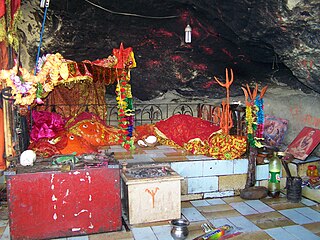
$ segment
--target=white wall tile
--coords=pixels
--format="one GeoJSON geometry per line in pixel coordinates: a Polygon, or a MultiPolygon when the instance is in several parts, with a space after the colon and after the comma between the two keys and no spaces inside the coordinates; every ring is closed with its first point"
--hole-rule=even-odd
{"type": "Polygon", "coordinates": [[[183,177],[198,177],[202,176],[203,161],[192,161],[194,162],[189,161],[187,162],[177,162],[171,163],[171,168],[183,177]]]}
{"type": "Polygon", "coordinates": [[[235,159],[234,161],[233,159],[234,169],[234,174],[243,174],[248,172],[248,159],[235,159]]]}
{"type": "Polygon", "coordinates": [[[207,161],[204,161],[203,164],[203,176],[207,176],[224,175],[228,175],[233,174],[234,169],[233,160],[211,160],[207,161]]]}
{"type": "Polygon", "coordinates": [[[214,191],[218,191],[218,177],[198,177],[196,178],[188,178],[188,193],[190,194],[195,193],[210,192],[214,191]]]}
{"type": "Polygon", "coordinates": [[[204,193],[204,196],[202,197],[207,198],[215,198],[230,197],[235,195],[235,192],[232,190],[229,191],[215,192],[208,193],[204,193]]]}
{"type": "Polygon", "coordinates": [[[268,179],[269,173],[269,168],[268,164],[263,164],[265,165],[257,165],[256,168],[256,180],[264,180],[268,179]]]}

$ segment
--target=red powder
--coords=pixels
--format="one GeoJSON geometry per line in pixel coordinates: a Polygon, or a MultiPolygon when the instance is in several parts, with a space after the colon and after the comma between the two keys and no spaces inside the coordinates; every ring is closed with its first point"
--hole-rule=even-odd
{"type": "Polygon", "coordinates": [[[201,86],[206,89],[210,88],[210,87],[215,84],[217,83],[213,80],[211,81],[210,81],[206,83],[205,83],[201,86]]]}
{"type": "Polygon", "coordinates": [[[190,21],[190,15],[188,11],[184,11],[179,15],[181,16],[181,20],[184,22],[186,22],[190,21]]]}
{"type": "Polygon", "coordinates": [[[139,42],[141,43],[136,46],[142,47],[146,45],[149,46],[147,45],[152,45],[155,49],[156,47],[157,49],[158,45],[155,40],[149,39],[144,39],[146,40],[139,42]]]}
{"type": "Polygon", "coordinates": [[[171,37],[173,36],[173,33],[168,31],[164,29],[160,29],[156,30],[153,30],[153,32],[156,36],[160,36],[171,37]]]}
{"type": "Polygon", "coordinates": [[[171,57],[172,61],[177,62],[182,62],[183,60],[184,59],[180,56],[178,55],[174,55],[172,56],[171,57]]]}
{"type": "Polygon", "coordinates": [[[161,64],[161,62],[157,60],[150,60],[146,62],[146,66],[150,68],[155,67],[159,67],[161,64]]]}
{"type": "Polygon", "coordinates": [[[213,54],[213,49],[209,47],[205,46],[200,46],[200,47],[206,54],[211,55],[213,54]]]}
{"type": "Polygon", "coordinates": [[[196,27],[192,28],[192,38],[200,38],[200,34],[201,35],[199,31],[199,28],[194,28],[196,27]]]}
{"type": "Polygon", "coordinates": [[[207,65],[203,64],[200,64],[190,63],[189,66],[194,69],[197,70],[204,71],[208,69],[207,65]]]}
{"type": "Polygon", "coordinates": [[[222,48],[222,52],[223,52],[231,58],[233,58],[232,53],[231,55],[231,51],[230,53],[226,48],[222,48]]]}

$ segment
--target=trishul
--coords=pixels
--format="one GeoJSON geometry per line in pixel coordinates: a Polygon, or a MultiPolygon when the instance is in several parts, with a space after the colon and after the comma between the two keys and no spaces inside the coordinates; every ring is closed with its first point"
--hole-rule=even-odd
{"type": "Polygon", "coordinates": [[[145,189],[145,192],[147,192],[151,195],[152,199],[152,208],[154,208],[154,204],[155,200],[154,202],[155,198],[155,195],[159,189],[160,188],[156,187],[155,190],[151,190],[151,192],[149,189],[145,189]]]}
{"type": "MultiPolygon", "coordinates": [[[[241,87],[245,95],[245,98],[246,106],[249,106],[254,104],[254,100],[255,100],[258,94],[258,86],[256,83],[254,90],[251,92],[250,88],[248,84],[246,84],[246,88],[242,87],[241,87]]],[[[266,87],[263,87],[260,93],[259,101],[261,99],[262,99],[268,87],[269,86],[264,86],[266,87]]]]}
{"type": "Polygon", "coordinates": [[[226,103],[223,99],[222,104],[222,112],[220,109],[217,114],[220,119],[220,126],[222,130],[225,134],[229,134],[229,129],[232,128],[233,124],[232,117],[230,109],[230,96],[229,89],[234,79],[233,74],[233,70],[231,69],[230,68],[231,78],[230,80],[227,67],[225,71],[226,73],[226,83],[223,83],[220,81],[215,77],[214,78],[220,86],[225,87],[227,92],[226,103]]]}

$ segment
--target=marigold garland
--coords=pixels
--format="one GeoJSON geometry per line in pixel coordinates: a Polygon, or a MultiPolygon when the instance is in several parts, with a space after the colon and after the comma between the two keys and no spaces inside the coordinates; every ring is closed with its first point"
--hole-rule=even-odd
{"type": "Polygon", "coordinates": [[[255,100],[255,104],[258,110],[256,114],[257,116],[257,124],[256,137],[259,138],[263,138],[264,124],[264,107],[263,98],[260,98],[258,95],[255,100]]]}
{"type": "Polygon", "coordinates": [[[260,94],[261,95],[257,97],[258,87],[256,84],[255,90],[251,93],[249,86],[247,84],[247,89],[243,88],[242,88],[244,92],[245,96],[246,104],[246,114],[245,114],[247,129],[248,143],[249,141],[250,146],[255,147],[261,148],[263,146],[261,142],[257,141],[263,139],[264,117],[264,113],[263,96],[267,90],[267,86],[263,88],[260,94]]]}
{"type": "Polygon", "coordinates": [[[122,70],[118,78],[116,89],[116,96],[118,111],[118,125],[122,130],[123,135],[120,137],[119,142],[124,148],[128,150],[132,150],[135,148],[134,143],[133,133],[134,117],[133,102],[132,98],[131,87],[129,83],[129,69],[127,70],[122,70]]]}

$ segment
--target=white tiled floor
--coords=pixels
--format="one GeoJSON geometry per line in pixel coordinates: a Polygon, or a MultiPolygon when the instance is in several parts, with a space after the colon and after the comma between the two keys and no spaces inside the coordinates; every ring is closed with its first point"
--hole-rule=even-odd
{"type": "Polygon", "coordinates": [[[256,214],[259,212],[257,211],[244,202],[236,202],[234,203],[230,203],[231,206],[243,215],[247,215],[256,214]]]}
{"type": "MultiPolygon", "coordinates": [[[[298,224],[306,224],[311,223],[316,221],[314,219],[313,221],[313,216],[311,215],[308,217],[302,214],[295,208],[291,209],[280,210],[279,212],[294,222],[298,224]]],[[[310,210],[312,210],[311,208],[310,210]]]]}
{"type": "Polygon", "coordinates": [[[303,240],[319,240],[320,238],[319,236],[317,236],[308,230],[301,226],[295,225],[291,226],[287,226],[282,228],[297,238],[303,240]]]}
{"type": "Polygon", "coordinates": [[[251,232],[258,231],[261,229],[258,227],[250,221],[243,216],[235,216],[237,217],[233,217],[227,218],[232,224],[235,228],[236,229],[241,232],[251,232]]]}
{"type": "Polygon", "coordinates": [[[206,221],[206,219],[196,208],[192,207],[190,208],[182,208],[182,213],[190,222],[201,221],[206,221]]]}
{"type": "Polygon", "coordinates": [[[245,201],[246,205],[247,204],[256,210],[257,212],[262,213],[274,211],[276,211],[264,203],[259,200],[248,200],[250,201],[245,201]]]}

